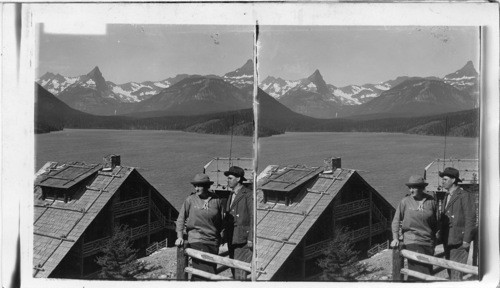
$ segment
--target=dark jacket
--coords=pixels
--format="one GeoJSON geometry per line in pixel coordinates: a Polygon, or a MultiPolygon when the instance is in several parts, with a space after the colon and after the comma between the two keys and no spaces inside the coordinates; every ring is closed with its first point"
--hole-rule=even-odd
{"type": "Polygon", "coordinates": [[[242,244],[253,240],[253,191],[243,186],[236,195],[236,196],[230,208],[226,213],[225,218],[225,233],[227,242],[231,244],[242,244]]]}
{"type": "Polygon", "coordinates": [[[476,210],[475,195],[460,188],[457,188],[445,208],[442,218],[442,223],[443,243],[450,245],[455,245],[462,244],[462,242],[467,242],[469,243],[473,240],[476,223],[476,210]]]}

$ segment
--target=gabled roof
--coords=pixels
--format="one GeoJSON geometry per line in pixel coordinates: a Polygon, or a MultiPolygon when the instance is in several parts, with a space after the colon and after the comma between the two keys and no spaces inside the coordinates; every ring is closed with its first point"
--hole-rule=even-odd
{"type": "MultiPolygon", "coordinates": [[[[259,252],[257,256],[257,268],[266,273],[258,275],[258,280],[271,280],[320,216],[347,182],[357,172],[349,169],[337,169],[330,174],[323,174],[317,167],[309,168],[311,173],[303,173],[312,183],[306,185],[305,190],[298,193],[305,193],[299,202],[294,202],[288,206],[279,204],[263,203],[263,192],[259,188],[257,192],[257,246],[256,248],[259,252]]],[[[272,169],[265,169],[266,173],[270,173],[268,177],[263,177],[259,183],[268,183],[266,179],[269,177],[273,177],[273,173],[281,173],[283,168],[275,167],[272,169]]]]}
{"type": "Polygon", "coordinates": [[[426,182],[430,184],[426,187],[427,191],[441,191],[442,178],[439,177],[439,172],[444,170],[445,167],[453,167],[459,170],[460,178],[462,180],[461,184],[474,184],[479,183],[479,163],[478,159],[436,159],[425,168],[425,176],[426,182]]]}
{"type": "MultiPolygon", "coordinates": [[[[79,174],[75,171],[94,171],[95,177],[89,185],[81,188],[83,193],[80,197],[69,202],[49,200],[41,200],[41,186],[35,186],[34,201],[34,263],[34,277],[48,277],[73,246],[94,219],[112,197],[117,190],[134,170],[134,168],[118,166],[111,171],[104,172],[97,169],[100,165],[91,165],[80,163],[82,167],[72,167],[73,164],[57,166],[53,164],[43,166],[55,168],[55,170],[44,172],[39,172],[35,184],[40,183],[39,179],[46,179],[45,176],[56,174],[58,170],[67,171],[68,175],[87,175],[87,172],[79,174]]],[[[83,179],[81,176],[76,178],[83,179]]],[[[54,184],[60,186],[60,183],[54,184]]]]}
{"type": "Polygon", "coordinates": [[[232,166],[237,166],[243,169],[245,173],[245,177],[249,182],[253,181],[253,158],[225,158],[217,157],[219,158],[214,158],[208,163],[204,167],[204,173],[208,175],[211,181],[214,181],[214,183],[211,187],[212,190],[227,190],[227,177],[223,174],[232,166]]]}

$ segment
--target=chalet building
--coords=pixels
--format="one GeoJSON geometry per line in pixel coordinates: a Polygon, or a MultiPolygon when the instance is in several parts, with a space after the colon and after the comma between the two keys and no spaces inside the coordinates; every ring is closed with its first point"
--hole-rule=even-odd
{"type": "Polygon", "coordinates": [[[120,155],[106,156],[104,164],[88,164],[77,162],[62,163],[48,162],[36,175],[34,191],[34,234],[33,277],[80,278],[92,277],[100,268],[95,261],[101,249],[112,235],[114,226],[124,224],[129,226],[134,248],[144,255],[147,247],[153,243],[168,240],[170,247],[175,240],[175,221],[179,213],[135,168],[120,166],[120,155]]]}
{"type": "Polygon", "coordinates": [[[317,280],[322,273],[317,264],[332,238],[336,227],[345,227],[349,229],[350,237],[355,244],[355,248],[365,254],[374,245],[387,242],[391,237],[390,228],[395,209],[354,170],[341,168],[341,158],[334,158],[326,161],[325,167],[308,167],[301,165],[280,166],[270,165],[258,176],[257,205],[257,268],[260,272],[256,280],[317,280]]]}

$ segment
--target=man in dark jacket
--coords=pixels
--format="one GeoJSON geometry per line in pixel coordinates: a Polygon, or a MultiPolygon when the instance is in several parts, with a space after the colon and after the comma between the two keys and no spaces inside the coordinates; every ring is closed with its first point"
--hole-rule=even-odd
{"type": "MultiPolygon", "coordinates": [[[[227,203],[225,219],[225,235],[228,245],[229,255],[231,259],[247,262],[251,262],[252,257],[253,239],[253,192],[242,184],[246,179],[244,176],[244,170],[238,166],[233,166],[223,173],[228,177],[228,186],[232,191],[228,199],[227,203]]],[[[244,279],[246,272],[239,269],[232,269],[233,275],[236,279],[244,279]]]]}
{"type": "MultiPolygon", "coordinates": [[[[461,181],[458,170],[451,167],[446,167],[443,172],[439,172],[439,176],[442,177],[442,182],[443,188],[447,190],[447,196],[444,203],[445,208],[442,217],[442,230],[443,242],[445,253],[445,258],[460,263],[467,263],[470,245],[471,241],[473,240],[476,223],[476,211],[475,198],[473,194],[462,189],[457,185],[461,181]]],[[[451,280],[461,280],[463,276],[461,272],[454,270],[448,270],[451,280]]]]}

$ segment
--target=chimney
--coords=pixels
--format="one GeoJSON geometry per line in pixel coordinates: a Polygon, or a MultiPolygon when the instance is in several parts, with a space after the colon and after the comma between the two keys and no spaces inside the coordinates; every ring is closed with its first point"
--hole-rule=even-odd
{"type": "Polygon", "coordinates": [[[338,168],[341,168],[341,158],[339,157],[332,157],[331,159],[331,163],[332,171],[334,171],[338,168]]]}
{"type": "Polygon", "coordinates": [[[121,164],[121,159],[120,155],[111,154],[109,155],[104,157],[103,160],[104,164],[103,171],[109,171],[113,170],[116,166],[120,166],[121,164]]]}
{"type": "Polygon", "coordinates": [[[324,161],[324,172],[322,173],[331,173],[337,169],[337,168],[341,168],[341,158],[339,157],[333,157],[331,158],[325,158],[324,161]]]}

